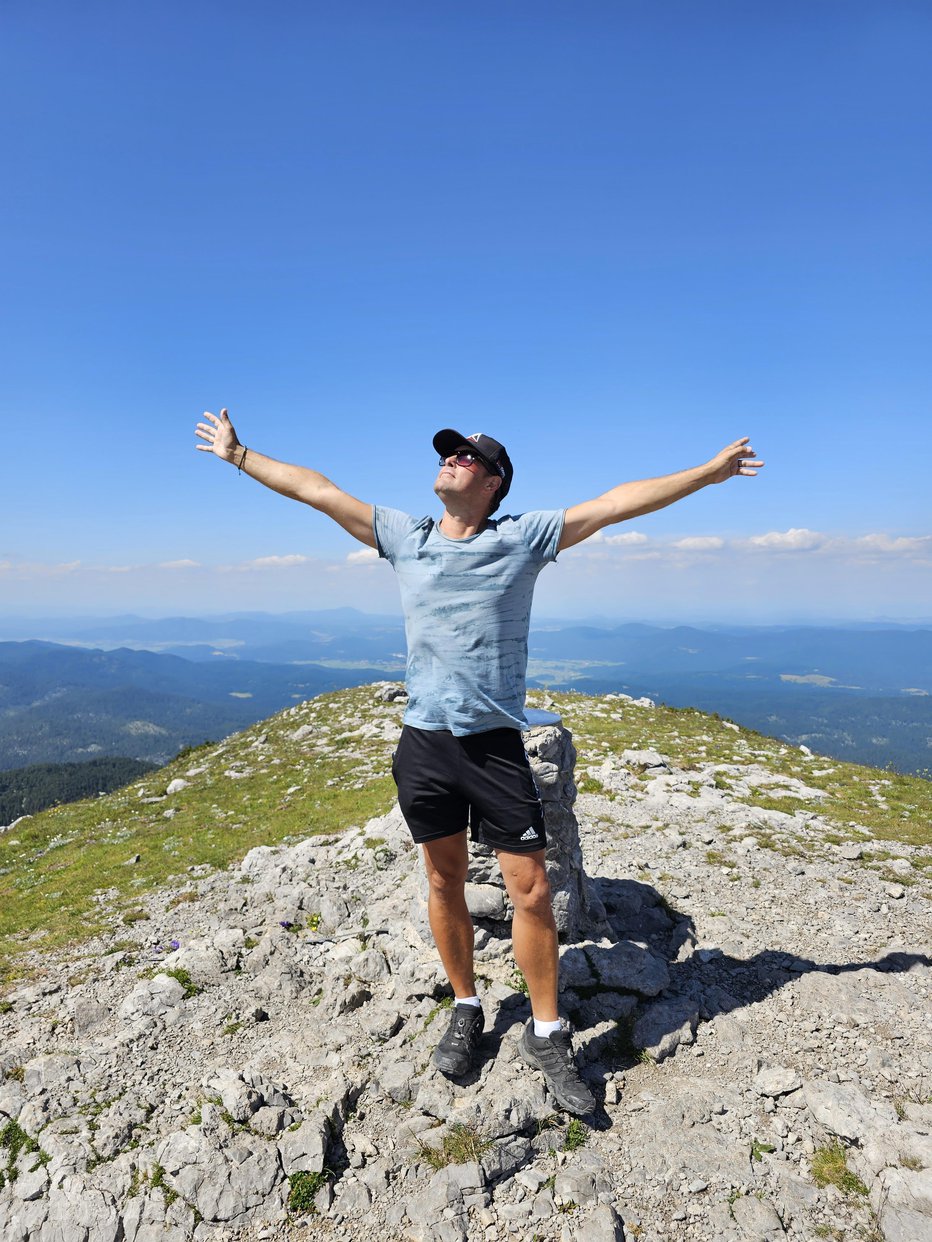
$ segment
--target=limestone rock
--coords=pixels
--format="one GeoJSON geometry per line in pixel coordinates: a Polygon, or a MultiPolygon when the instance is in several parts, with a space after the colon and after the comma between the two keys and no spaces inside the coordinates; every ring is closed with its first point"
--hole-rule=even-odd
{"type": "Polygon", "coordinates": [[[780,1242],[786,1235],[781,1219],[771,1204],[752,1195],[738,1197],[731,1205],[732,1214],[744,1238],[758,1242],[780,1242]]]}
{"type": "Polygon", "coordinates": [[[692,1044],[699,1017],[698,1005],[687,998],[675,998],[670,1000],[655,1002],[637,1019],[632,1032],[632,1039],[636,1046],[643,1048],[656,1063],[662,1061],[674,1053],[679,1046],[692,1044]]]}
{"type": "Polygon", "coordinates": [[[776,1097],[787,1094],[798,1089],[803,1085],[800,1077],[796,1071],[790,1068],[779,1066],[763,1066],[759,1071],[754,1081],[754,1089],[762,1096],[776,1097]]]}
{"type": "Polygon", "coordinates": [[[862,1145],[881,1128],[892,1125],[897,1118],[892,1105],[870,1101],[857,1087],[849,1084],[840,1084],[827,1081],[809,1081],[804,1084],[805,1100],[814,1117],[829,1133],[862,1145]]]}
{"type": "Polygon", "coordinates": [[[165,974],[158,974],[151,979],[142,979],[129,994],[120,1007],[120,1017],[128,1023],[144,1018],[160,1018],[167,1022],[175,1019],[184,1000],[185,990],[179,981],[165,974]]]}
{"type": "Polygon", "coordinates": [[[278,1186],[277,1203],[281,1204],[281,1178],[277,1150],[265,1144],[236,1139],[222,1148],[202,1134],[186,1132],[173,1134],[157,1147],[157,1161],[164,1169],[169,1185],[209,1222],[248,1221],[264,1205],[269,1212],[274,1206],[268,1202],[278,1186]]]}
{"type": "Polygon", "coordinates": [[[282,1166],[286,1176],[296,1172],[320,1172],[324,1166],[329,1143],[330,1125],[325,1115],[317,1114],[289,1130],[277,1143],[282,1166]]]}

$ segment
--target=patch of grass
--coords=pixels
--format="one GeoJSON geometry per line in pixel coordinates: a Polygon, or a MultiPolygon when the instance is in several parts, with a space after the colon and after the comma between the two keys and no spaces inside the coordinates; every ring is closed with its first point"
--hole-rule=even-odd
{"type": "Polygon", "coordinates": [[[812,1156],[810,1162],[813,1179],[819,1187],[833,1185],[846,1195],[868,1196],[868,1189],[858,1176],[847,1167],[845,1147],[836,1140],[826,1146],[817,1149],[812,1156]]]}
{"type": "Polygon", "coordinates": [[[537,1131],[538,1137],[543,1133],[547,1131],[561,1128],[563,1123],[563,1118],[561,1114],[557,1113],[552,1113],[537,1122],[537,1131]]]}
{"type": "Polygon", "coordinates": [[[879,872],[879,878],[886,883],[902,885],[904,887],[909,887],[913,885],[917,882],[915,877],[908,874],[903,874],[888,869],[879,872]]]}
{"type": "Polygon", "coordinates": [[[913,1171],[922,1171],[925,1167],[920,1159],[909,1155],[900,1155],[900,1167],[913,1171]]]}
{"type": "Polygon", "coordinates": [[[178,1198],[178,1194],[165,1180],[166,1172],[163,1166],[156,1164],[153,1169],[150,1182],[152,1188],[161,1190],[164,1197],[166,1207],[170,1207],[178,1198]]]}
{"type": "Polygon", "coordinates": [[[319,1191],[327,1182],[330,1175],[330,1170],[316,1172],[302,1171],[289,1175],[289,1181],[290,1187],[287,1204],[289,1210],[294,1213],[311,1214],[317,1214],[317,1209],[314,1200],[319,1191]]]}
{"type": "Polygon", "coordinates": [[[591,776],[586,775],[582,780],[577,783],[577,792],[583,794],[600,794],[604,792],[604,787],[601,781],[591,776]]]}
{"type": "Polygon", "coordinates": [[[519,968],[515,967],[511,976],[511,983],[515,990],[526,996],[529,996],[529,988],[525,977],[523,973],[519,968]]]}
{"type": "Polygon", "coordinates": [[[223,743],[199,748],[210,761],[172,801],[184,814],[166,821],[163,803],[147,805],[136,790],[141,783],[153,792],[190,768],[190,754],[177,759],[144,781],[106,795],[47,809],[19,825],[16,834],[0,835],[0,873],[4,878],[4,899],[0,906],[0,984],[29,974],[25,957],[37,948],[46,952],[102,934],[114,925],[114,910],[127,906],[127,926],[140,919],[140,894],[180,881],[188,867],[225,869],[256,845],[272,845],[313,835],[337,837],[347,825],[364,823],[388,810],[396,794],[390,771],[390,739],[354,737],[352,755],[337,753],[325,744],[312,749],[290,738],[297,724],[323,714],[329,722],[344,719],[356,728],[370,718],[381,718],[365,686],[321,696],[312,708],[298,717],[280,714],[223,743]],[[249,747],[258,726],[270,736],[261,765],[249,747]],[[283,782],[303,785],[310,795],[281,804],[283,782]],[[274,769],[281,779],[272,782],[263,770],[271,758],[282,760],[274,769]],[[225,771],[234,766],[247,772],[241,779],[229,780],[225,771]],[[138,853],[142,861],[131,869],[124,866],[127,856],[138,853]],[[103,891],[112,895],[106,902],[97,899],[103,891]]]}
{"type": "Polygon", "coordinates": [[[776,1149],[774,1145],[762,1142],[753,1138],[751,1146],[751,1159],[755,1162],[759,1162],[763,1159],[763,1155],[773,1153],[776,1149]]]}
{"type": "Polygon", "coordinates": [[[189,972],[183,968],[178,968],[174,969],[162,970],[157,972],[168,976],[175,979],[184,988],[184,1000],[199,994],[202,990],[199,986],[195,984],[189,972]]]}
{"type": "Polygon", "coordinates": [[[440,1013],[445,1010],[450,1010],[453,1006],[453,998],[449,996],[445,996],[429,1011],[425,1019],[423,1029],[426,1030],[440,1013]]]}
{"type": "Polygon", "coordinates": [[[386,839],[378,836],[364,838],[363,843],[364,847],[371,850],[374,850],[386,844],[386,839]]]}
{"type": "Polygon", "coordinates": [[[6,1168],[0,1176],[11,1182],[17,1179],[16,1163],[23,1152],[36,1154],[39,1158],[37,1163],[48,1163],[49,1156],[41,1150],[35,1139],[28,1135],[16,1121],[10,1120],[0,1131],[0,1151],[6,1152],[6,1168]]]}
{"type": "Polygon", "coordinates": [[[127,912],[123,915],[122,922],[126,925],[131,925],[143,921],[150,920],[150,915],[144,909],[137,909],[127,912]]]}
{"type": "Polygon", "coordinates": [[[588,1142],[589,1133],[587,1127],[577,1118],[573,1118],[568,1125],[562,1148],[564,1152],[574,1151],[583,1146],[588,1142]]]}
{"type": "Polygon", "coordinates": [[[238,1021],[234,1021],[229,1023],[223,1028],[222,1033],[226,1036],[231,1036],[237,1033],[243,1026],[242,1022],[238,1021]]]}
{"type": "Polygon", "coordinates": [[[713,866],[732,867],[736,865],[734,859],[723,852],[716,849],[708,849],[705,854],[705,859],[708,864],[713,866]]]}
{"type": "Polygon", "coordinates": [[[484,1152],[492,1146],[492,1140],[482,1138],[476,1127],[461,1123],[455,1123],[443,1138],[441,1146],[437,1148],[418,1139],[418,1155],[434,1169],[438,1170],[452,1164],[458,1164],[478,1161],[484,1152]]]}
{"type": "Polygon", "coordinates": [[[170,909],[186,903],[193,903],[199,900],[199,895],[197,891],[192,889],[178,894],[169,901],[168,908],[170,909]]]}

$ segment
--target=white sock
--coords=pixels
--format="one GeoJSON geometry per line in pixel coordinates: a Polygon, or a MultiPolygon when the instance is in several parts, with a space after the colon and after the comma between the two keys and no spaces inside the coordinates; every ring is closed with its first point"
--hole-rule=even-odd
{"type": "Polygon", "coordinates": [[[479,996],[471,996],[466,998],[454,997],[454,1005],[469,1005],[477,1008],[481,1008],[481,1002],[479,996]]]}
{"type": "Polygon", "coordinates": [[[561,1021],[558,1019],[554,1021],[542,1021],[534,1018],[534,1036],[540,1038],[546,1038],[561,1029],[561,1021]]]}

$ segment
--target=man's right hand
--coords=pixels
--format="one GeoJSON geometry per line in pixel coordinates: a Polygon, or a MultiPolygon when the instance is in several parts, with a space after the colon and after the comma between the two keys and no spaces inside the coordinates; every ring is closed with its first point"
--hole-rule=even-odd
{"type": "Polygon", "coordinates": [[[199,422],[196,426],[196,435],[207,443],[195,446],[199,451],[210,452],[225,461],[232,462],[241,446],[229,417],[227,409],[222,408],[219,418],[210,412],[205,411],[203,417],[209,422],[199,422]]]}
{"type": "Polygon", "coordinates": [[[246,450],[239,441],[225,407],[218,417],[205,410],[203,417],[208,421],[196,423],[196,436],[206,442],[195,446],[198,450],[211,453],[223,460],[235,464],[244,475],[289,498],[302,502],[332,518],[352,536],[370,548],[377,548],[373,527],[373,507],[344,492],[319,472],[272,459],[252,449],[246,450]]]}

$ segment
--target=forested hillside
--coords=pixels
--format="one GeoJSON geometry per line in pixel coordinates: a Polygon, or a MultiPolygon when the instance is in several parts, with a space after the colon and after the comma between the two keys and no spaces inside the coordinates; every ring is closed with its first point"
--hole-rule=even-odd
{"type": "Polygon", "coordinates": [[[0,772],[0,825],[9,824],[23,815],[31,815],[52,806],[111,792],[154,769],[157,765],[129,758],[107,756],[81,763],[39,764],[0,772]]]}

